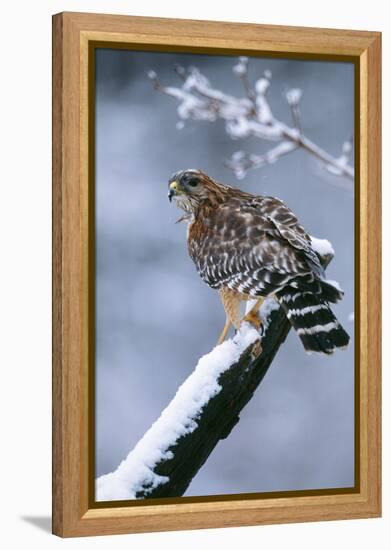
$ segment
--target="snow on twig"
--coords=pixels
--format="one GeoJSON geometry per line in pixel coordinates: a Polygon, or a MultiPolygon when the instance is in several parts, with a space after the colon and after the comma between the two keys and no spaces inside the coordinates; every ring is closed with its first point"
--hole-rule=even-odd
{"type": "Polygon", "coordinates": [[[319,159],[326,170],[335,176],[344,176],[349,179],[354,179],[354,169],[350,164],[352,149],[352,140],[343,143],[340,157],[334,157],[305,136],[300,113],[300,103],[302,99],[302,90],[293,88],[286,91],[285,98],[290,108],[293,122],[291,126],[275,118],[268,100],[268,92],[270,88],[272,76],[270,71],[265,71],[252,88],[248,74],[249,62],[247,57],[239,57],[238,61],[233,67],[233,73],[241,80],[246,97],[235,97],[213,87],[208,79],[195,67],[184,68],[180,65],[175,65],[175,71],[183,84],[179,87],[164,86],[160,83],[155,71],[148,71],[147,75],[151,80],[155,89],[174,98],[178,103],[177,112],[181,122],[176,127],[181,128],[187,119],[214,122],[220,119],[225,120],[225,131],[233,139],[243,139],[250,136],[267,141],[278,141],[278,145],[262,155],[253,155],[238,151],[225,163],[232,170],[238,178],[243,178],[250,169],[259,168],[269,163],[275,162],[284,155],[300,148],[319,159]]]}
{"type": "Polygon", "coordinates": [[[277,161],[282,156],[289,153],[297,148],[297,146],[294,142],[288,141],[282,141],[276,146],[268,151],[264,155],[249,154],[242,151],[238,151],[233,154],[231,158],[225,161],[226,166],[234,170],[238,179],[242,179],[250,168],[258,168],[266,164],[271,164],[277,161]]]}

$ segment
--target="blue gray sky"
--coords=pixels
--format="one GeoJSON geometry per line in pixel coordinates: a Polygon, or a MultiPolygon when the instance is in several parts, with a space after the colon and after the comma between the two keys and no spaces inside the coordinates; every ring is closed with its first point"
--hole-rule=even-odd
{"type": "MultiPolygon", "coordinates": [[[[219,180],[252,192],[280,197],[294,210],[310,234],[332,241],[336,254],[328,272],[345,289],[345,298],[334,310],[352,337],[350,348],[331,357],[307,356],[293,330],[280,350],[269,371],[231,435],[218,446],[188,488],[185,496],[342,487],[354,485],[354,323],[348,319],[354,308],[354,206],[353,185],[326,172],[313,157],[300,150],[281,158],[277,163],[252,172],[239,182],[223,162],[235,151],[262,152],[274,145],[251,138],[235,142],[225,134],[223,123],[187,122],[182,130],[177,129],[176,101],[153,90],[145,71],[154,68],[163,84],[179,84],[173,69],[176,63],[197,66],[216,87],[236,96],[243,93],[239,82],[232,72],[235,57],[143,52],[103,49],[96,53],[96,386],[96,442],[97,476],[114,470],[159,415],[197,363],[198,358],[214,346],[225,319],[218,295],[201,281],[186,251],[186,225],[175,223],[181,213],[167,201],[167,181],[172,172],[189,167],[200,168],[219,180]]],[[[342,143],[354,133],[354,69],[352,64],[257,58],[250,59],[250,77],[253,81],[269,68],[273,75],[269,99],[275,115],[288,123],[290,114],[283,94],[290,87],[302,88],[302,121],[305,134],[331,154],[339,156],[342,143]]]]}

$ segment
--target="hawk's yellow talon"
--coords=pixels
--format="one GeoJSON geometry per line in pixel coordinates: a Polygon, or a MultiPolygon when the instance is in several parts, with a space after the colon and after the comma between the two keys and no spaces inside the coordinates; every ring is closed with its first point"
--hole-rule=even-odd
{"type": "Polygon", "coordinates": [[[262,321],[256,311],[251,310],[251,311],[244,316],[242,322],[245,321],[249,323],[255,327],[258,331],[262,326],[262,321]]]}
{"type": "Polygon", "coordinates": [[[263,326],[262,321],[259,315],[259,310],[264,300],[264,298],[262,297],[258,299],[254,305],[247,314],[243,317],[242,322],[245,321],[249,323],[253,326],[259,331],[262,327],[263,326]]]}

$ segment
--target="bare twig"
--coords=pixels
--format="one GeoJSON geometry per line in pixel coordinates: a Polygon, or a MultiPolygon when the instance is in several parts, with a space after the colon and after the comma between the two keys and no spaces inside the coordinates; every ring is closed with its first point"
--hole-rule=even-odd
{"type": "Polygon", "coordinates": [[[285,95],[288,104],[291,110],[292,119],[295,127],[302,135],[303,131],[301,121],[300,105],[300,101],[302,97],[302,92],[299,88],[294,88],[287,91],[285,95]]]}
{"type": "Polygon", "coordinates": [[[185,82],[186,78],[186,70],[183,66],[179,64],[175,64],[174,68],[175,72],[182,81],[185,82]]]}
{"type": "Polygon", "coordinates": [[[255,94],[251,87],[248,74],[248,57],[239,57],[238,63],[233,67],[233,71],[240,79],[247,96],[254,105],[254,114],[256,114],[256,109],[255,94]]]}
{"type": "Polygon", "coordinates": [[[149,71],[148,75],[151,79],[155,89],[176,99],[179,103],[178,114],[182,122],[188,119],[214,121],[220,119],[224,120],[227,134],[233,139],[241,139],[252,136],[262,140],[276,141],[280,144],[263,155],[250,155],[237,151],[226,163],[234,172],[238,178],[244,177],[249,169],[258,168],[266,164],[277,161],[280,157],[299,148],[303,149],[321,161],[327,171],[337,176],[344,176],[350,179],[354,179],[354,168],[349,164],[352,147],[351,142],[344,142],[342,149],[342,154],[335,158],[304,135],[300,112],[301,90],[296,88],[287,91],[285,97],[291,111],[293,127],[275,118],[267,98],[272,76],[270,71],[265,71],[252,88],[248,74],[248,58],[241,56],[232,69],[242,82],[246,97],[237,98],[212,87],[208,79],[195,67],[190,67],[186,70],[181,66],[176,66],[175,70],[183,83],[180,88],[161,85],[154,71],[149,71]]]}
{"type": "Polygon", "coordinates": [[[231,158],[225,161],[225,165],[235,171],[237,177],[240,179],[246,174],[249,169],[261,167],[266,164],[272,164],[277,161],[280,157],[289,153],[296,149],[298,145],[292,141],[285,140],[287,141],[282,141],[277,145],[262,155],[250,154],[246,153],[243,151],[238,151],[233,154],[231,158]]]}

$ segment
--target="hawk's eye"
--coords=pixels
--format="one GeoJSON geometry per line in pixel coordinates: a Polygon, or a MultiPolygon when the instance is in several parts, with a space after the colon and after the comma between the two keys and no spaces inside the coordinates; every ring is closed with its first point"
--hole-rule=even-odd
{"type": "Polygon", "coordinates": [[[198,180],[196,179],[192,179],[188,181],[188,185],[191,187],[196,187],[198,184],[198,180]]]}

